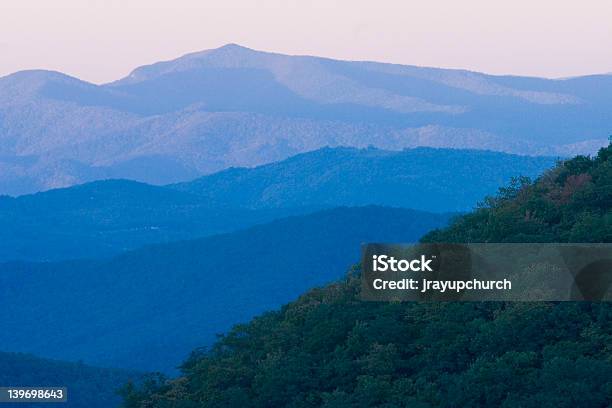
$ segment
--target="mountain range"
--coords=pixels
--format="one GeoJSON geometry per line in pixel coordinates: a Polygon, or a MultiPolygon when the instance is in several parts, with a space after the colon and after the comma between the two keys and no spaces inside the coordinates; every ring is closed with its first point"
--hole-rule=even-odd
{"type": "Polygon", "coordinates": [[[361,244],[367,242],[413,242],[429,230],[446,225],[450,216],[403,209],[370,206],[352,208],[344,207],[280,219],[240,231],[198,239],[150,246],[105,259],[34,263],[18,262],[0,264],[0,319],[9,330],[0,330],[0,349],[71,361],[79,360],[100,366],[171,372],[195,346],[213,343],[216,334],[267,310],[272,310],[294,298],[306,290],[342,277],[347,267],[359,259],[361,244]]]}
{"type": "Polygon", "coordinates": [[[437,212],[469,211],[487,195],[494,194],[500,186],[505,186],[513,177],[524,176],[535,178],[556,162],[554,157],[532,157],[480,150],[465,150],[430,148],[420,148],[390,151],[373,148],[362,149],[350,148],[325,148],[297,155],[283,161],[252,168],[233,168],[191,181],[170,186],[175,189],[203,197],[210,205],[256,209],[281,208],[305,206],[309,207],[360,206],[373,204],[437,212]]]}
{"type": "MultiPolygon", "coordinates": [[[[183,364],[181,376],[145,389],[137,387],[125,400],[125,408],[152,407],[335,407],[420,407],[455,408],[459,407],[604,408],[612,407],[612,331],[611,274],[590,275],[607,301],[563,302],[374,302],[363,300],[361,268],[357,266],[344,279],[308,292],[281,308],[258,316],[246,324],[237,325],[211,347],[195,350],[183,364]]],[[[524,180],[503,190],[485,206],[455,218],[448,226],[427,234],[420,241],[432,243],[510,242],[612,243],[612,149],[611,145],[591,158],[579,157],[560,163],[536,181],[524,180]]],[[[561,271],[537,263],[527,269],[530,275],[542,267],[548,279],[554,280],[561,271]]]]}
{"type": "Polygon", "coordinates": [[[346,206],[376,205],[407,208],[444,213],[471,210],[484,196],[494,194],[498,187],[507,184],[514,175],[534,177],[556,162],[553,157],[532,157],[485,151],[421,148],[399,151],[387,151],[378,149],[324,148],[316,151],[300,154],[279,162],[252,168],[233,168],[185,183],[165,186],[155,186],[127,180],[105,180],[18,197],[0,197],[0,261],[23,260],[48,261],[79,258],[104,258],[148,244],[191,239],[238,230],[290,215],[305,214],[319,209],[346,206]]]}
{"type": "MultiPolygon", "coordinates": [[[[271,312],[309,290],[341,278],[358,259],[362,242],[415,242],[429,231],[446,226],[455,213],[468,211],[516,176],[536,177],[564,156],[592,153],[607,142],[612,106],[612,75],[598,75],[554,80],[360,61],[346,61],[262,52],[232,44],[141,67],[116,82],[97,85],[55,71],[23,71],[0,78],[0,320],[10,330],[0,330],[0,352],[0,367],[0,380],[16,385],[59,381],[76,389],[83,406],[114,406],[118,400],[110,389],[134,376],[135,370],[174,372],[193,349],[197,350],[186,363],[200,361],[201,346],[212,346],[217,335],[262,313],[257,325],[278,314],[271,312]],[[22,353],[69,361],[47,360],[22,353]]],[[[578,157],[568,169],[550,172],[534,186],[558,184],[546,195],[487,217],[498,205],[519,191],[514,184],[469,215],[456,218],[451,227],[428,234],[449,241],[459,236],[502,232],[491,241],[556,240],[589,239],[608,242],[607,213],[594,205],[606,208],[608,177],[607,149],[596,159],[578,157]],[[584,199],[588,202],[578,217],[568,217],[584,199]],[[606,165],[585,174],[583,166],[606,165]],[[548,225],[562,219],[561,228],[548,225]]],[[[316,300],[318,292],[335,302],[342,284],[312,291],[304,300],[281,310],[289,325],[264,327],[260,333],[282,337],[290,324],[315,322],[324,340],[294,331],[287,343],[306,340],[306,350],[325,351],[320,345],[333,345],[343,314],[330,319],[326,305],[316,300]]],[[[385,315],[399,305],[378,305],[382,331],[373,326],[372,334],[394,329],[385,315]]],[[[442,342],[448,337],[433,323],[422,330],[442,342]]],[[[240,342],[240,324],[221,344],[240,342]]],[[[275,362],[275,351],[266,350],[265,362],[275,362]]],[[[357,309],[341,307],[354,322],[357,309]]],[[[360,348],[358,330],[348,346],[360,348]]],[[[488,339],[486,326],[474,343],[488,339]]],[[[495,317],[482,306],[482,316],[495,317]]],[[[437,357],[417,367],[430,367],[437,357]]]]}
{"type": "Polygon", "coordinates": [[[234,166],[256,166],[327,146],[375,147],[393,150],[419,146],[487,149],[521,154],[562,156],[593,152],[606,142],[612,110],[612,75],[596,75],[558,80],[510,76],[493,76],[470,71],[429,68],[372,62],[343,61],[307,56],[293,56],[257,51],[232,44],[215,49],[198,52],[172,60],[136,68],[129,76],[109,84],[95,85],[54,71],[23,71],[0,78],[0,194],[17,195],[101,179],[124,178],[156,184],[184,181],[234,166]]]}
{"type": "Polygon", "coordinates": [[[125,180],[104,180],[15,198],[9,197],[0,197],[0,261],[26,260],[49,261],[82,258],[104,258],[149,244],[184,240],[237,230],[290,215],[312,212],[308,207],[253,210],[218,206],[213,208],[201,197],[169,188],[125,180]]]}

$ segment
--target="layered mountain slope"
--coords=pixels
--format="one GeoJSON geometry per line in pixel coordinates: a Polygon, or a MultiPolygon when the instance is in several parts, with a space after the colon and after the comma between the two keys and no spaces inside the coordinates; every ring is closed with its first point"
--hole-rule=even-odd
{"type": "Polygon", "coordinates": [[[395,206],[437,212],[464,211],[472,208],[482,196],[493,193],[499,185],[506,185],[512,177],[523,176],[535,177],[555,161],[549,157],[525,157],[492,152],[439,149],[417,149],[397,152],[374,149],[326,148],[295,156],[281,162],[254,168],[235,168],[198,179],[189,183],[161,187],[123,180],[106,180],[14,198],[0,196],[0,261],[21,260],[56,260],[80,258],[97,258],[109,256],[147,244],[199,238],[216,233],[229,232],[289,215],[304,214],[318,209],[341,206],[370,205],[395,206]]]}
{"type": "MultiPolygon", "coordinates": [[[[523,407],[604,408],[612,405],[612,302],[365,302],[360,300],[360,280],[357,271],[344,280],[309,292],[277,311],[264,314],[247,324],[236,326],[207,350],[196,350],[183,366],[183,376],[168,382],[160,381],[156,389],[128,393],[124,408],[137,408],[145,400],[148,407],[184,406],[247,407],[291,406],[310,407],[523,407]]],[[[612,242],[612,149],[611,145],[593,158],[577,157],[556,167],[535,182],[524,181],[503,189],[478,210],[458,218],[451,225],[423,237],[426,242],[612,242]]]]}
{"type": "Polygon", "coordinates": [[[304,207],[294,208],[251,210],[220,206],[214,206],[207,200],[195,195],[174,190],[126,180],[106,180],[14,198],[0,196],[0,261],[24,260],[43,261],[82,258],[103,258],[150,244],[198,238],[218,233],[233,231],[289,215],[302,214],[313,210],[304,207]]]}
{"type": "Polygon", "coordinates": [[[448,216],[409,210],[378,207],[341,208],[279,220],[243,231],[201,239],[148,247],[105,260],[49,263],[20,263],[0,264],[0,319],[10,330],[0,331],[0,349],[33,353],[41,356],[74,360],[105,366],[171,371],[195,346],[212,342],[216,334],[263,311],[276,308],[308,289],[340,278],[348,265],[358,261],[361,244],[365,242],[412,242],[429,230],[446,224],[448,216]]]}
{"type": "Polygon", "coordinates": [[[284,161],[253,168],[234,168],[188,182],[170,186],[178,190],[202,196],[211,204],[236,207],[257,208],[278,208],[302,206],[364,205],[373,204],[403,207],[435,212],[464,211],[472,209],[483,196],[495,193],[499,185],[505,185],[515,176],[535,177],[554,164],[556,159],[549,157],[527,157],[487,151],[420,148],[400,151],[388,151],[376,149],[326,148],[294,156],[284,161]]]}
{"type": "Polygon", "coordinates": [[[610,132],[607,121],[612,109],[612,76],[602,75],[560,80],[492,76],[473,72],[273,54],[230,45],[135,69],[128,77],[108,85],[94,85],[51,71],[24,71],[0,79],[0,193],[19,194],[109,177],[129,178],[154,183],[180,181],[233,166],[251,166],[283,159],[291,155],[328,146],[378,147],[392,150],[418,146],[480,148],[519,153],[563,155],[597,150],[610,132]]]}

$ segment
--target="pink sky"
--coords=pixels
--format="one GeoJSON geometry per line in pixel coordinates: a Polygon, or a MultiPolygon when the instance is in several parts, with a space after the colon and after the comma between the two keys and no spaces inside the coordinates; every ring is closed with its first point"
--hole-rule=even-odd
{"type": "Polygon", "coordinates": [[[291,54],[310,54],[342,59],[373,60],[415,65],[471,69],[490,73],[561,77],[612,71],[612,1],[604,0],[565,1],[533,0],[496,1],[488,0],[367,1],[301,0],[179,0],[167,1],[145,0],[2,0],[0,4],[0,76],[22,69],[40,68],[57,70],[97,83],[119,79],[137,66],[176,57],[188,52],[217,47],[227,43],[237,43],[252,48],[291,54]]]}

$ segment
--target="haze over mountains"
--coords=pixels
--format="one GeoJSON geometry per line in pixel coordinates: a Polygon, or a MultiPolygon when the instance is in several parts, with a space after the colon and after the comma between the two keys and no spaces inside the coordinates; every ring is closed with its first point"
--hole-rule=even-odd
{"type": "Polygon", "coordinates": [[[237,232],[200,239],[147,247],[104,260],[69,261],[52,263],[0,263],[0,318],[9,330],[0,331],[0,347],[5,350],[33,353],[42,356],[113,367],[170,371],[178,365],[193,348],[211,343],[217,334],[264,311],[276,308],[311,288],[342,277],[349,266],[359,260],[361,244],[365,242],[413,242],[429,230],[446,225],[449,216],[404,209],[373,207],[338,208],[305,215],[285,218],[237,232]]]}
{"type": "Polygon", "coordinates": [[[240,229],[289,215],[300,214],[311,211],[308,207],[253,210],[210,206],[205,199],[192,194],[180,192],[172,189],[125,180],[105,180],[16,198],[0,196],[0,261],[25,260],[47,261],[83,258],[103,258],[149,244],[191,239],[240,229]]]}
{"type": "Polygon", "coordinates": [[[125,180],[106,180],[14,198],[0,196],[0,261],[19,260],[53,260],[106,257],[147,244],[190,239],[237,230],[289,215],[304,214],[318,209],[342,206],[380,205],[438,212],[470,211],[484,196],[494,193],[514,176],[536,176],[555,163],[555,158],[520,156],[487,151],[420,148],[396,152],[376,149],[325,148],[291,157],[283,161],[253,168],[233,168],[185,183],[161,187],[125,180]]]}
{"type": "Polygon", "coordinates": [[[438,212],[466,211],[471,209],[487,195],[494,194],[500,186],[504,186],[515,176],[537,177],[557,160],[552,157],[531,157],[479,150],[464,150],[425,148],[408,149],[401,151],[391,151],[372,148],[365,149],[345,148],[324,148],[319,150],[293,156],[283,161],[252,168],[233,168],[191,181],[170,186],[175,189],[203,197],[209,205],[263,209],[305,206],[310,207],[356,206],[373,204],[438,212]]]}
{"type": "MultiPolygon", "coordinates": [[[[452,212],[468,210],[516,176],[538,176],[561,156],[592,152],[606,143],[612,111],[612,75],[599,75],[561,80],[489,75],[465,71],[273,54],[229,45],[134,69],[129,76],[109,84],[93,85],[57,72],[25,71],[0,78],[0,193],[20,197],[0,197],[0,321],[11,330],[0,331],[0,351],[18,351],[104,366],[171,372],[194,347],[210,345],[216,335],[257,314],[275,309],[313,287],[338,279],[357,259],[363,242],[411,242],[433,229],[447,224],[452,212]]],[[[62,378],[102,385],[123,382],[128,373],[0,353],[0,362],[17,374],[35,370],[62,378]]]]}
{"type": "Polygon", "coordinates": [[[608,120],[612,112],[612,75],[598,75],[561,80],[487,75],[473,72],[366,62],[355,62],[260,52],[234,45],[187,55],[177,59],[138,68],[127,77],[111,84],[95,85],[52,71],[24,71],[0,78],[0,194],[16,195],[106,178],[125,178],[157,184],[184,181],[233,166],[252,166],[284,159],[294,154],[329,146],[377,147],[394,150],[417,146],[476,148],[527,154],[569,155],[592,152],[605,143],[610,130],[608,120]]]}

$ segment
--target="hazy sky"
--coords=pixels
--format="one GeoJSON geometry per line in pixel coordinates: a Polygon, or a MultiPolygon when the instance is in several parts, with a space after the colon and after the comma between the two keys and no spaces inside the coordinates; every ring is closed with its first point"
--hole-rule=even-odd
{"type": "Polygon", "coordinates": [[[94,82],[107,82],[124,76],[137,66],[176,57],[188,52],[217,47],[231,42],[257,49],[293,54],[306,54],[358,60],[365,59],[417,65],[464,68],[492,73],[560,77],[612,71],[612,0],[515,0],[511,1],[479,0],[370,1],[298,0],[174,0],[170,1],[152,0],[0,0],[0,76],[22,69],[41,68],[57,70],[94,82]]]}

